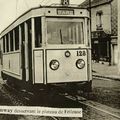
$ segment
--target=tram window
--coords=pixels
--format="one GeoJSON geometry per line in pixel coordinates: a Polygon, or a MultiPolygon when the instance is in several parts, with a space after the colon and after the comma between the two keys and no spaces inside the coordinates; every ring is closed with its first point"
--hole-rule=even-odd
{"type": "Polygon", "coordinates": [[[19,50],[19,27],[16,27],[15,30],[15,50],[19,50]]]}
{"type": "Polygon", "coordinates": [[[5,54],[5,35],[3,38],[3,51],[5,54]]]}
{"type": "MultiPolygon", "coordinates": [[[[0,43],[0,65],[3,65],[3,61],[2,52],[2,47],[0,43]]],[[[2,38],[2,40],[3,40],[3,39],[2,38]]]]}
{"type": "Polygon", "coordinates": [[[2,58],[2,54],[1,43],[0,46],[0,60],[2,58]]]}
{"type": "Polygon", "coordinates": [[[10,51],[13,51],[13,31],[11,31],[10,34],[10,51]]]}
{"type": "Polygon", "coordinates": [[[25,29],[24,24],[21,24],[21,34],[22,42],[25,43],[22,41],[25,41],[25,29]]]}
{"type": "Polygon", "coordinates": [[[8,34],[6,34],[6,52],[9,52],[9,41],[8,34]]]}
{"type": "Polygon", "coordinates": [[[88,41],[88,45],[89,47],[91,43],[90,42],[90,24],[88,19],[87,22],[87,29],[88,41]]]}
{"type": "Polygon", "coordinates": [[[40,47],[42,42],[41,28],[41,19],[42,18],[39,17],[35,18],[35,47],[40,47]]]}
{"type": "MultiPolygon", "coordinates": [[[[31,28],[31,19],[27,21],[28,34],[28,40],[30,44],[31,42],[32,36],[31,31],[32,33],[31,28]]],[[[29,45],[29,47],[30,47],[30,46],[29,45]]]]}
{"type": "Polygon", "coordinates": [[[48,21],[47,24],[47,36],[48,44],[84,44],[84,35],[83,26],[83,22],[63,21],[48,21]]]}

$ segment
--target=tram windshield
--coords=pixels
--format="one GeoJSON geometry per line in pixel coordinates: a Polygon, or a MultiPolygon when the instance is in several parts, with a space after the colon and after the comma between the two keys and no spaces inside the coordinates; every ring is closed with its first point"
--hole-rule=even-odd
{"type": "Polygon", "coordinates": [[[58,18],[60,19],[47,19],[47,40],[48,44],[84,44],[84,24],[83,20],[79,19],[62,19],[58,18]]]}

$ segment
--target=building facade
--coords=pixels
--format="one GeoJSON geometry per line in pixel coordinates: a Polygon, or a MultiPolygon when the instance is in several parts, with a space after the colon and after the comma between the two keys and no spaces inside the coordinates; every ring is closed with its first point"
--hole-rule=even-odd
{"type": "Polygon", "coordinates": [[[118,29],[117,31],[118,25],[117,21],[118,13],[117,15],[118,10],[117,3],[118,0],[91,0],[91,4],[90,5],[90,0],[87,0],[81,4],[80,7],[89,8],[91,8],[91,25],[92,35],[91,33],[92,41],[92,51],[93,59],[97,61],[106,61],[110,63],[111,64],[117,64],[118,62],[118,52],[117,35],[118,29]]]}

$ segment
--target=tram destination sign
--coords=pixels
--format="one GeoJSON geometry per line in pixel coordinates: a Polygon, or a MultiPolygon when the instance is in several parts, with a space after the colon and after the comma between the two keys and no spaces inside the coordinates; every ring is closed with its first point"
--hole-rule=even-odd
{"type": "Polygon", "coordinates": [[[60,15],[74,15],[74,10],[66,9],[57,9],[57,14],[60,15]]]}

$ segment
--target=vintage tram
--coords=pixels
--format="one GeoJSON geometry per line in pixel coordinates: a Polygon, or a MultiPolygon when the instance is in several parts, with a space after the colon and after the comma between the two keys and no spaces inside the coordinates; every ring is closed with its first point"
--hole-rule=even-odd
{"type": "Polygon", "coordinates": [[[2,63],[1,61],[2,66],[2,70],[1,72],[3,80],[11,81],[14,83],[22,83],[22,86],[26,86],[28,84],[32,86],[39,86],[43,85],[46,86],[54,84],[74,84],[81,83],[87,91],[91,90],[92,77],[91,68],[91,50],[90,27],[90,23],[89,12],[85,9],[80,9],[79,7],[73,6],[67,5],[69,6],[58,5],[60,6],[42,6],[35,8],[31,9],[22,15],[18,18],[4,30],[1,33],[1,40],[0,40],[2,55],[1,54],[2,63]]]}

